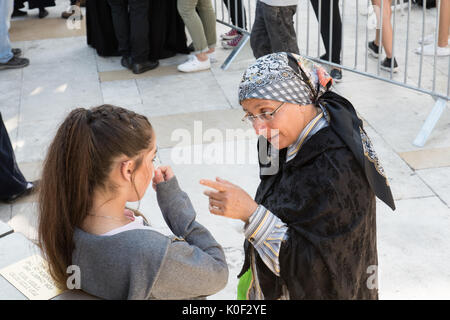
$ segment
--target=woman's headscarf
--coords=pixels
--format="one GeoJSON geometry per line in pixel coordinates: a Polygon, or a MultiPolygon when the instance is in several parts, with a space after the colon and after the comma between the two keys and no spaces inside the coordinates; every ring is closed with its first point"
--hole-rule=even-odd
{"type": "Polygon", "coordinates": [[[296,54],[282,52],[270,54],[260,58],[246,70],[239,86],[239,102],[253,98],[257,99],[272,100],[302,105],[314,104],[327,111],[330,126],[349,148],[357,159],[366,176],[370,186],[378,198],[395,210],[395,205],[388,181],[370,140],[363,128],[363,124],[351,103],[341,96],[331,91],[332,79],[323,67],[296,54]]]}

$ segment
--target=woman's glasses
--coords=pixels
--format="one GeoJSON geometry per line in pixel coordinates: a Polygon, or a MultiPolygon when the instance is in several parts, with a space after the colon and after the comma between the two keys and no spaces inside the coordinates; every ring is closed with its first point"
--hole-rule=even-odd
{"type": "Polygon", "coordinates": [[[267,122],[273,120],[277,111],[286,103],[282,102],[274,111],[270,112],[266,112],[256,115],[252,115],[248,113],[241,119],[242,121],[248,123],[249,125],[253,125],[256,120],[267,122]]]}

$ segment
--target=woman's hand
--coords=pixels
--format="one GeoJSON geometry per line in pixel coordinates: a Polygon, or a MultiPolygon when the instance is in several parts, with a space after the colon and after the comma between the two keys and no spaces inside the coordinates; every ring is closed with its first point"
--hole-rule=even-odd
{"type": "Polygon", "coordinates": [[[209,197],[209,209],[211,213],[235,219],[239,219],[245,222],[247,222],[250,216],[256,211],[258,204],[241,188],[225,180],[216,177],[216,181],[208,180],[200,180],[200,184],[213,188],[218,191],[207,190],[203,193],[209,197]]]}
{"type": "Polygon", "coordinates": [[[152,185],[154,190],[156,191],[156,185],[162,182],[167,181],[174,177],[174,174],[172,168],[169,166],[159,166],[155,171],[153,179],[153,183],[152,185]]]}

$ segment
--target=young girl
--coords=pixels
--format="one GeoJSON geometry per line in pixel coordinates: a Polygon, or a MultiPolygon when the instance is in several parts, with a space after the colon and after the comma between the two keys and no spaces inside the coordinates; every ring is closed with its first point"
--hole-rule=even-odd
{"type": "Polygon", "coordinates": [[[103,105],[89,110],[81,108],[73,110],[60,127],[50,147],[44,165],[40,193],[39,244],[49,264],[50,273],[60,286],[65,289],[68,275],[67,268],[71,265],[79,267],[82,290],[95,296],[106,299],[185,299],[201,297],[216,293],[225,286],[228,278],[228,270],[222,248],[207,230],[194,219],[196,215],[188,196],[181,189],[170,167],[154,168],[153,162],[156,156],[156,139],[151,125],[146,117],[119,107],[103,105]],[[142,216],[133,214],[125,208],[127,202],[139,201],[143,197],[152,178],[159,205],[165,220],[176,237],[167,237],[151,228],[142,216]]]}

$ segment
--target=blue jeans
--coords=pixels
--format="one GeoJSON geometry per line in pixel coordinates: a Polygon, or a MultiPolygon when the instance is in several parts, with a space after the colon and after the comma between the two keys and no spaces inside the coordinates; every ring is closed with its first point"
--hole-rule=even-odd
{"type": "Polygon", "coordinates": [[[0,63],[5,63],[9,61],[13,56],[9,35],[9,25],[11,10],[13,7],[13,0],[0,0],[0,63]]]}

